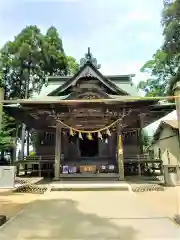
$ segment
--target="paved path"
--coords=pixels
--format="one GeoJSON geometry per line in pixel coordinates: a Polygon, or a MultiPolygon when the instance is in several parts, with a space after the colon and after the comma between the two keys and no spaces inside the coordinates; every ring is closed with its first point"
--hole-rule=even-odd
{"type": "Polygon", "coordinates": [[[161,240],[180,239],[180,229],[172,222],[168,219],[152,211],[139,197],[134,194],[129,192],[107,191],[96,191],[92,192],[50,192],[45,194],[14,219],[10,221],[1,228],[0,229],[0,240],[26,240],[30,239],[37,240],[47,239],[52,240],[57,240],[61,239],[66,240],[103,240],[112,239],[132,240],[141,239],[146,240],[154,239],[161,240]]]}

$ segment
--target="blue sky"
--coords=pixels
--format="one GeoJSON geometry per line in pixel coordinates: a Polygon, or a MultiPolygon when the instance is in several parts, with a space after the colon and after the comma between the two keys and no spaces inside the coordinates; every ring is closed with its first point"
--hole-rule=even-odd
{"type": "Polygon", "coordinates": [[[78,61],[84,54],[87,50],[88,46],[90,46],[93,54],[101,65],[101,72],[108,74],[138,73],[136,79],[141,80],[144,76],[138,72],[143,63],[150,59],[152,55],[161,44],[162,40],[160,18],[162,7],[162,0],[74,0],[38,0],[7,0],[5,1],[0,1],[0,45],[13,38],[23,28],[27,25],[37,24],[44,32],[49,26],[53,25],[57,28],[63,40],[64,48],[67,54],[75,57],[78,61]]]}

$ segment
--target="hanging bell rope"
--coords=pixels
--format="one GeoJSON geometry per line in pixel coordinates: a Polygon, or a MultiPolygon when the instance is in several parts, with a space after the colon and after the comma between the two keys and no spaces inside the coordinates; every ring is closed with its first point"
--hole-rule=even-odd
{"type": "Polygon", "coordinates": [[[92,135],[93,134],[89,133],[88,132],[87,137],[90,141],[91,140],[93,139],[92,136],[92,135]]]}

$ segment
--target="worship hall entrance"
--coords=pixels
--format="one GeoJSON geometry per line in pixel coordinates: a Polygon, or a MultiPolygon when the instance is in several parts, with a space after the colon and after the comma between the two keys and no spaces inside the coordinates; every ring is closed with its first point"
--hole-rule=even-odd
{"type": "Polygon", "coordinates": [[[90,138],[89,140],[87,136],[83,136],[83,138],[81,139],[79,139],[79,148],[81,157],[94,157],[98,156],[98,138],[96,134],[93,135],[91,141],[90,138]]]}

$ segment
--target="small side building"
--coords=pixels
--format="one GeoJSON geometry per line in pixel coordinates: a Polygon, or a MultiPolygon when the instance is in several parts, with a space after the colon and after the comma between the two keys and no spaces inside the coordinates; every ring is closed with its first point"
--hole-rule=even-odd
{"type": "Polygon", "coordinates": [[[175,165],[179,165],[180,167],[180,143],[179,139],[178,122],[177,120],[163,120],[160,124],[155,133],[153,137],[152,148],[154,152],[154,158],[157,158],[162,160],[164,165],[170,164],[175,165]]]}

